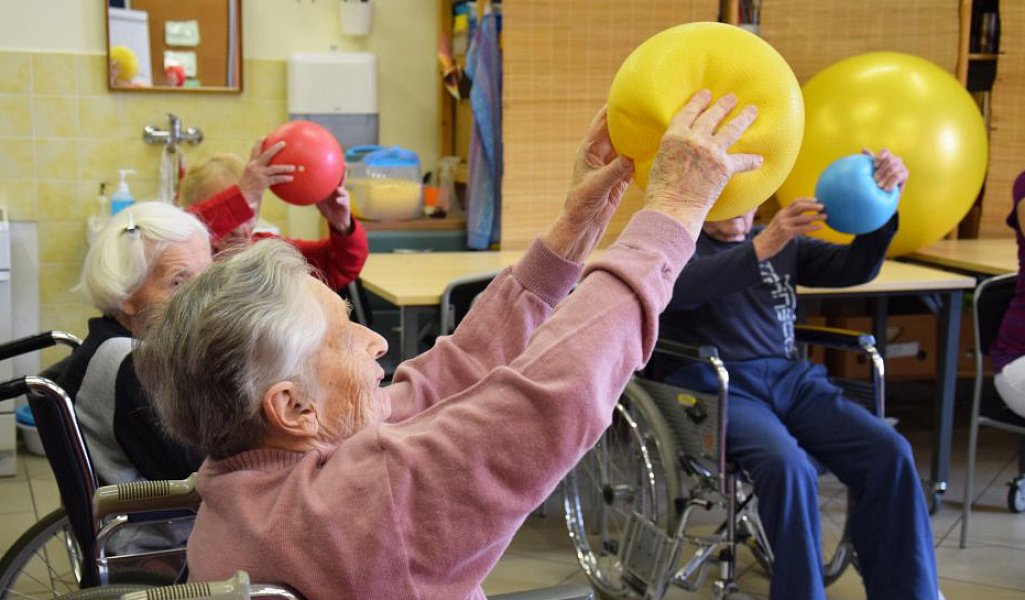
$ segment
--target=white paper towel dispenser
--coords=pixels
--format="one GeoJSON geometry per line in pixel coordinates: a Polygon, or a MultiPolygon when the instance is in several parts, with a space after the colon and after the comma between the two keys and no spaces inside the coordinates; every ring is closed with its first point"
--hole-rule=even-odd
{"type": "Polygon", "coordinates": [[[378,143],[379,112],[377,90],[377,62],[375,54],[362,52],[295,53],[289,56],[287,74],[289,119],[294,120],[308,120],[318,123],[332,132],[344,148],[360,145],[378,143]]]}

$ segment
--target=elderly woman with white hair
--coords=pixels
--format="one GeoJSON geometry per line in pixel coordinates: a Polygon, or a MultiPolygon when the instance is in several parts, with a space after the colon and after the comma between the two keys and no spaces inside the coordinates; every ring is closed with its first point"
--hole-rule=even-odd
{"type": "Polygon", "coordinates": [[[207,229],[197,218],[171,205],[158,202],[139,202],[113,216],[87,252],[79,286],[103,315],[89,320],[89,332],[82,346],[73,353],[60,379],[61,385],[75,402],[75,409],[100,483],[112,483],[142,479],[164,479],[184,477],[194,471],[202,460],[201,455],[166,436],[136,377],[132,357],[133,343],[147,314],[163,302],[184,283],[211,264],[211,250],[207,229]]]}
{"type": "Polygon", "coordinates": [[[451,337],[441,337],[431,351],[401,364],[390,387],[379,387],[383,373],[377,362],[388,346],[379,335],[349,320],[347,304],[314,278],[294,249],[267,241],[215,264],[176,294],[136,354],[138,372],[170,430],[209,454],[196,483],[203,500],[187,550],[192,578],[219,579],[243,568],[255,579],[288,582],[309,600],[344,598],[483,599],[480,585],[528,513],[544,499],[610,423],[613,406],[632,373],[646,361],[655,343],[659,315],[672,294],[674,281],[691,254],[705,214],[733,174],[758,167],[761,157],[726,152],[754,120],[753,106],[719,128],[737,100],[729,94],[710,107],[711,94],[703,90],[673,119],[652,169],[644,204],[613,245],[585,269],[581,264],[600,239],[632,175],[632,164],[611,149],[604,112],[599,114],[579,150],[571,188],[561,215],[515,265],[498,275],[451,337]]]}

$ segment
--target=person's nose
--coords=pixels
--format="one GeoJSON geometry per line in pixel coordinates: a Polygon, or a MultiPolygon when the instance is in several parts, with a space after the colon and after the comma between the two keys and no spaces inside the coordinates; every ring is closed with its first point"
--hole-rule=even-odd
{"type": "Polygon", "coordinates": [[[375,359],[379,359],[387,353],[389,347],[386,339],[369,328],[363,327],[365,333],[368,337],[368,351],[375,359]]]}

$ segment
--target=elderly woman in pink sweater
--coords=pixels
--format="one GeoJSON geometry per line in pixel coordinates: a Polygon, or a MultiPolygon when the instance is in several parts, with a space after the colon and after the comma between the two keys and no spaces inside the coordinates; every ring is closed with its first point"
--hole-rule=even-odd
{"type": "Polygon", "coordinates": [[[219,579],[243,568],[256,580],[286,582],[310,600],[345,598],[483,599],[480,586],[529,512],[541,503],[609,424],[615,401],[633,372],[647,361],[656,338],[658,317],[671,296],[678,272],[689,258],[707,211],[734,173],[758,168],[762,157],[727,152],[756,116],[752,106],[720,126],[737,101],[729,94],[712,103],[711,93],[700,91],[674,117],[652,169],[644,205],[602,257],[585,268],[581,264],[600,239],[632,176],[632,164],[611,149],[604,111],[594,121],[578,152],[570,191],[561,216],[530,247],[520,262],[497,276],[452,336],[440,338],[431,350],[400,365],[391,386],[380,388],[385,340],[349,319],[347,304],[308,273],[302,257],[284,244],[265,241],[213,266],[177,293],[138,351],[136,366],[170,431],[207,453],[197,484],[203,500],[187,550],[193,579],[219,579]]]}

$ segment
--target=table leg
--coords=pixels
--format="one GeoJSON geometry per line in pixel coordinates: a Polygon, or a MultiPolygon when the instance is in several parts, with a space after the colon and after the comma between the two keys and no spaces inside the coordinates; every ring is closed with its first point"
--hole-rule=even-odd
{"type": "Polygon", "coordinates": [[[424,316],[429,314],[429,310],[419,306],[400,306],[400,361],[404,361],[419,355],[420,332],[424,322],[424,316]]]}
{"type": "Polygon", "coordinates": [[[963,293],[960,289],[939,295],[940,310],[937,315],[939,320],[936,398],[934,402],[934,433],[929,500],[930,513],[934,513],[939,507],[943,493],[946,491],[950,462],[955,390],[956,386],[957,351],[959,335],[960,315],[963,293]]]}

